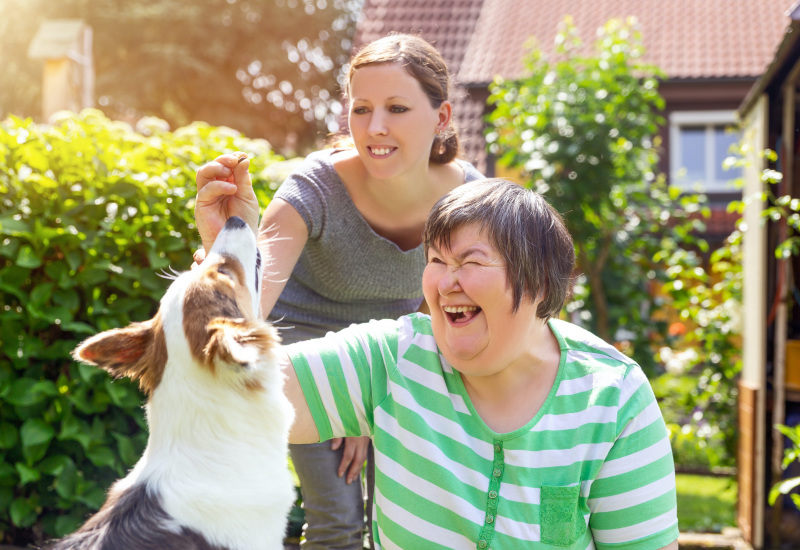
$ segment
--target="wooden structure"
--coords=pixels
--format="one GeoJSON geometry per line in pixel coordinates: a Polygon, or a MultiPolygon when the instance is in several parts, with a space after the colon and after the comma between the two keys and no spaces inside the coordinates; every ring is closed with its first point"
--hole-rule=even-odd
{"type": "MultiPolygon", "coordinates": [[[[779,540],[798,535],[787,525],[800,523],[800,517],[789,510],[783,510],[779,501],[773,509],[768,506],[767,497],[770,487],[781,479],[784,437],[773,428],[775,424],[795,423],[800,414],[800,388],[793,385],[800,362],[787,361],[787,357],[795,358],[793,340],[800,339],[800,303],[796,298],[796,289],[800,289],[800,265],[797,258],[775,259],[774,250],[788,235],[785,222],[764,222],[764,201],[747,200],[743,219],[747,227],[743,240],[744,264],[744,289],[743,368],[740,386],[739,421],[741,432],[739,455],[739,523],[745,537],[756,548],[776,546],[779,540]]],[[[774,190],[775,195],[800,197],[800,158],[800,143],[797,138],[800,76],[800,2],[796,2],[787,14],[791,21],[773,61],[753,86],[739,109],[745,142],[749,147],[749,166],[744,173],[744,198],[760,196],[768,184],[762,180],[763,169],[776,169],[784,175],[774,190]],[[779,155],[774,166],[760,152],[770,148],[779,155]]]]}
{"type": "Polygon", "coordinates": [[[94,68],[92,50],[92,29],[81,20],[62,19],[43,21],[29,47],[28,58],[44,60],[42,120],[47,121],[56,111],[65,110],[76,112],[94,105],[94,68]]]}

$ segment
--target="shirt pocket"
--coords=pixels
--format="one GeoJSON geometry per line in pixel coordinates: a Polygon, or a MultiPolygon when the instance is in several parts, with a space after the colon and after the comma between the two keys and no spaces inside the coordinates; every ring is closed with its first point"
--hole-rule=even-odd
{"type": "Polygon", "coordinates": [[[540,509],[541,541],[546,544],[557,546],[567,546],[572,544],[582,535],[586,528],[585,521],[579,511],[580,484],[572,486],[542,486],[540,494],[540,509]]]}

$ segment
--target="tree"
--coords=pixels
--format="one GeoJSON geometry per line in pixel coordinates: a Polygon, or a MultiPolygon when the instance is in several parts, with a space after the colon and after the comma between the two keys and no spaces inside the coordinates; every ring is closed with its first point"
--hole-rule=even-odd
{"type": "Polygon", "coordinates": [[[360,0],[193,0],[62,0],[57,3],[44,0],[5,0],[0,19],[7,32],[0,40],[14,71],[0,86],[0,110],[26,116],[39,111],[36,94],[42,66],[23,57],[39,23],[46,18],[81,18],[93,27],[98,107],[114,118],[136,118],[149,114],[167,120],[174,128],[198,120],[233,127],[251,137],[263,137],[281,149],[306,149],[336,129],[341,108],[336,91],[342,66],[348,61],[360,0]]]}
{"type": "Polygon", "coordinates": [[[702,241],[694,242],[692,228],[702,228],[690,215],[701,209],[698,198],[668,187],[663,176],[656,175],[659,125],[664,122],[658,113],[665,105],[658,91],[659,69],[642,61],[643,47],[635,20],[611,20],[599,31],[594,54],[586,56],[576,28],[568,16],[560,26],[552,62],[534,42],[524,62],[529,75],[517,80],[498,80],[492,85],[490,101],[496,106],[490,118],[493,127],[487,136],[491,152],[498,156],[501,163],[520,169],[526,184],[540,191],[563,215],[575,241],[578,271],[581,275],[570,310],[601,337],[626,348],[646,369],[654,363],[650,338],[665,332],[666,322],[653,313],[659,304],[654,291],[665,278],[666,265],[660,265],[652,259],[658,250],[691,244],[703,247],[702,241]]]}

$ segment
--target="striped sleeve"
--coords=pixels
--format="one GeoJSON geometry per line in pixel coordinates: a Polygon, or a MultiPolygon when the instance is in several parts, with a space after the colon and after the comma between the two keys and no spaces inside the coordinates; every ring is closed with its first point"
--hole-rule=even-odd
{"type": "Polygon", "coordinates": [[[591,487],[588,504],[591,511],[590,524],[597,549],[618,548],[648,550],[662,548],[678,538],[678,532],[674,464],[667,431],[649,382],[639,367],[635,364],[629,366],[621,388],[616,440],[591,487]]]}
{"type": "Polygon", "coordinates": [[[393,367],[397,351],[397,321],[383,320],[352,326],[336,333],[329,333],[323,338],[292,344],[286,350],[294,367],[303,392],[320,435],[320,441],[337,437],[370,436],[374,427],[373,404],[381,399],[386,387],[387,370],[393,367]]]}

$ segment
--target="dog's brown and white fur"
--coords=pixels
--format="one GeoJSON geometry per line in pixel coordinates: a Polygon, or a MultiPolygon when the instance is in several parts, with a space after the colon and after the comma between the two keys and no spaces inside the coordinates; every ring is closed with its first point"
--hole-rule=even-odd
{"type": "Polygon", "coordinates": [[[51,545],[52,550],[157,550],[245,550],[282,548],[287,514],[296,495],[287,466],[288,431],[293,418],[293,409],[283,393],[283,378],[277,359],[279,340],[274,328],[258,319],[261,268],[254,235],[241,219],[231,217],[205,260],[197,269],[179,275],[170,286],[154,319],[101,333],[82,343],[74,352],[75,359],[104,368],[117,377],[136,378],[149,398],[146,407],[149,430],[147,449],[129,475],[113,484],[103,508],[75,533],[51,545]]]}

